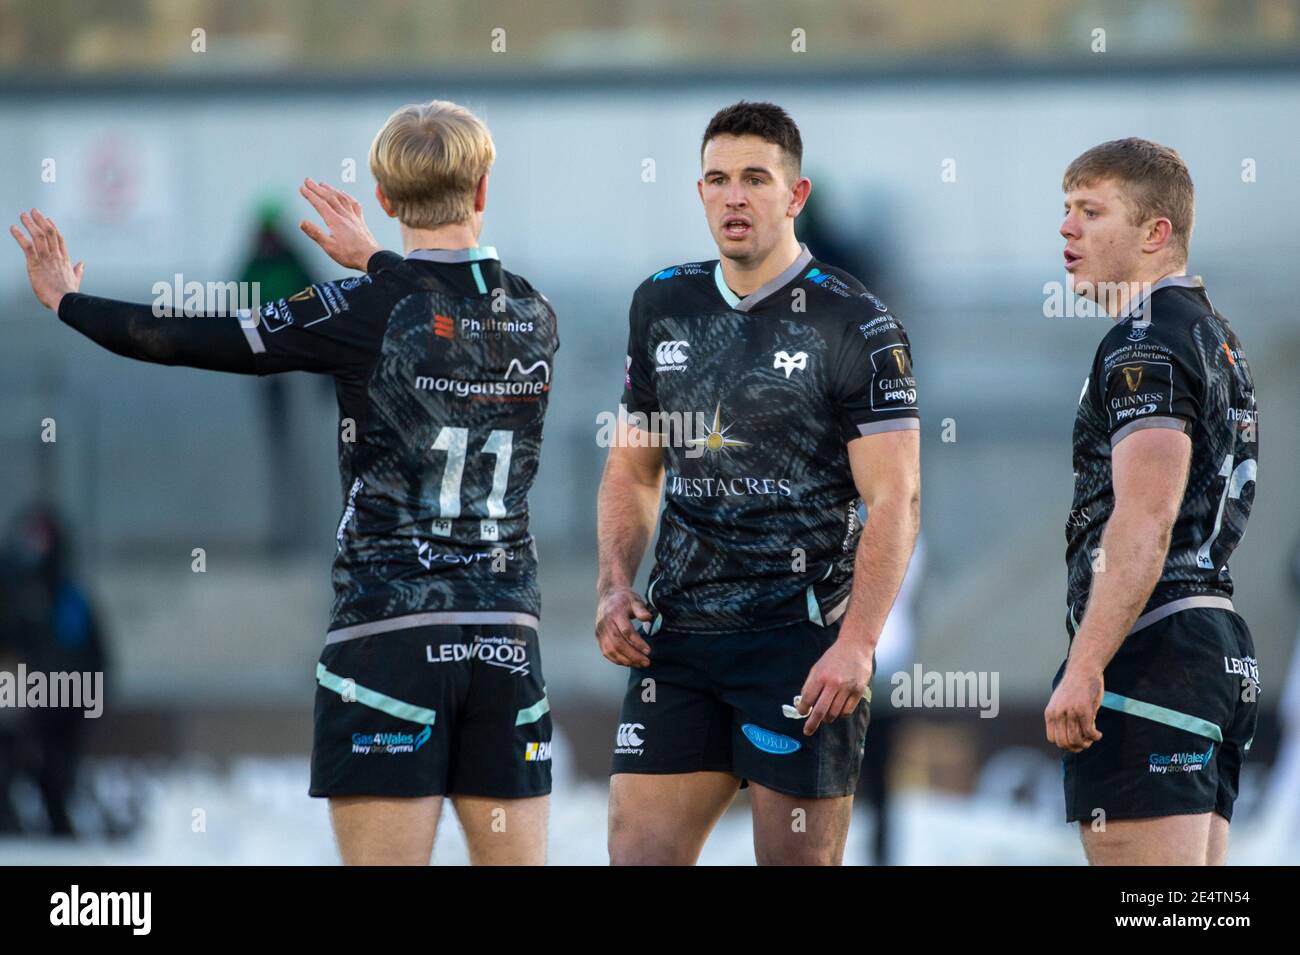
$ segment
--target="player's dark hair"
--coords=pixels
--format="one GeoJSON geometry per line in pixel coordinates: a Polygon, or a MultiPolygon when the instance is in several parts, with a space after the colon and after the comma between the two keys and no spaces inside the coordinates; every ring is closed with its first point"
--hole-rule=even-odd
{"type": "Polygon", "coordinates": [[[1135,225],[1156,217],[1168,217],[1172,227],[1172,240],[1186,257],[1194,220],[1194,187],[1186,165],[1174,149],[1142,138],[1131,137],[1101,144],[1086,151],[1071,163],[1064,174],[1063,190],[1067,192],[1108,179],[1117,180],[1130,207],[1130,223],[1135,225]]]}
{"type": "Polygon", "coordinates": [[[785,110],[775,104],[763,102],[748,102],[742,100],[717,112],[710,121],[704,133],[701,145],[701,157],[710,140],[720,135],[754,135],[767,142],[777,145],[784,153],[792,179],[797,179],[800,173],[802,157],[802,140],[798,127],[785,110]]]}

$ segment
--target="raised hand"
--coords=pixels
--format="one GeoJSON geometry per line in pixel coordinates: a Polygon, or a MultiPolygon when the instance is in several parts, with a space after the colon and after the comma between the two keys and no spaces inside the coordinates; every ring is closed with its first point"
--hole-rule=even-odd
{"type": "Polygon", "coordinates": [[[11,226],[10,231],[24,253],[29,280],[37,299],[44,305],[57,313],[60,302],[65,294],[79,291],[85,263],[80,261],[74,266],[69,257],[64,239],[52,220],[45,217],[36,208],[20,215],[20,220],[29,235],[16,226],[11,226]]]}
{"type": "Polygon", "coordinates": [[[316,243],[339,265],[364,272],[371,256],[382,249],[365,224],[360,204],[351,196],[324,183],[319,183],[307,178],[299,191],[321,216],[327,232],[309,220],[301,220],[300,229],[316,243]]]}

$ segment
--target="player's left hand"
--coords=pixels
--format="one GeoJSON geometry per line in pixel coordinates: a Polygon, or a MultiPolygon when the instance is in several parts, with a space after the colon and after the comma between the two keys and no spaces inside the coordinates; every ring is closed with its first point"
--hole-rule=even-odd
{"type": "Polygon", "coordinates": [[[1104,693],[1104,680],[1101,672],[1084,672],[1072,669],[1067,665],[1066,671],[1053,693],[1045,711],[1046,732],[1048,740],[1060,748],[1073,752],[1080,752],[1102,738],[1102,733],[1096,729],[1096,715],[1100,708],[1104,693]]]}
{"type": "Polygon", "coordinates": [[[376,241],[365,223],[360,203],[350,195],[324,183],[313,181],[308,177],[299,191],[320,215],[328,231],[324,231],[310,220],[301,220],[300,229],[316,243],[340,266],[365,272],[371,256],[382,248],[376,241]]]}
{"type": "Polygon", "coordinates": [[[17,226],[11,226],[10,231],[24,253],[29,280],[38,300],[44,305],[57,313],[60,302],[65,294],[79,291],[84,269],[84,261],[73,265],[67,251],[65,241],[52,220],[45,217],[35,208],[28,213],[20,214],[20,220],[30,236],[25,235],[17,226]]]}
{"type": "Polygon", "coordinates": [[[872,655],[858,644],[838,639],[822,656],[812,668],[800,692],[799,713],[808,716],[803,728],[804,736],[811,736],[823,722],[830,723],[841,717],[848,717],[856,710],[872,678],[872,655]]]}

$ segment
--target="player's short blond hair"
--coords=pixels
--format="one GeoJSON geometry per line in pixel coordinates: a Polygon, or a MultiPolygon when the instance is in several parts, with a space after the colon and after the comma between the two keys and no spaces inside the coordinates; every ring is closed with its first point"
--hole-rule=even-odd
{"type": "Polygon", "coordinates": [[[1158,217],[1168,217],[1172,228],[1171,242],[1183,258],[1187,258],[1194,221],[1194,187],[1186,165],[1174,149],[1148,140],[1134,137],[1104,143],[1090,149],[1075,159],[1066,170],[1063,180],[1063,191],[1069,192],[1077,188],[1092,186],[1105,179],[1115,179],[1129,207],[1131,226],[1158,217]]]}
{"type": "Polygon", "coordinates": [[[422,104],[407,104],[393,113],[374,138],[369,155],[369,168],[402,223],[409,227],[425,229],[466,222],[473,216],[476,184],[489,170],[495,158],[495,148],[486,125],[468,110],[452,102],[436,100],[422,104]]]}

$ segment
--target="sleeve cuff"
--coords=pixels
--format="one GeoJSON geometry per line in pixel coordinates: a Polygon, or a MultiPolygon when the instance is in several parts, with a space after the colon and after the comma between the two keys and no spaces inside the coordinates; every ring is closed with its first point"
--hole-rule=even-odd
{"type": "Polygon", "coordinates": [[[81,293],[68,292],[61,299],[56,314],[61,321],[67,323],[71,315],[71,310],[75,308],[79,302],[85,298],[81,293]]]}
{"type": "Polygon", "coordinates": [[[852,437],[866,436],[879,433],[906,430],[920,430],[920,424],[919,417],[910,417],[897,418],[873,422],[856,424],[855,427],[858,433],[852,437]]]}
{"type": "Polygon", "coordinates": [[[384,269],[393,267],[403,261],[403,257],[397,253],[383,249],[373,254],[367,262],[366,271],[371,274],[384,269]]]}
{"type": "Polygon", "coordinates": [[[1168,416],[1153,416],[1140,419],[1124,425],[1111,435],[1110,444],[1113,448],[1124,438],[1136,431],[1151,428],[1163,428],[1185,432],[1190,432],[1190,423],[1181,418],[1168,416]]]}
{"type": "Polygon", "coordinates": [[[260,333],[260,319],[255,319],[253,313],[247,309],[241,309],[238,313],[239,323],[245,338],[254,356],[265,354],[266,348],[260,333]]]}

